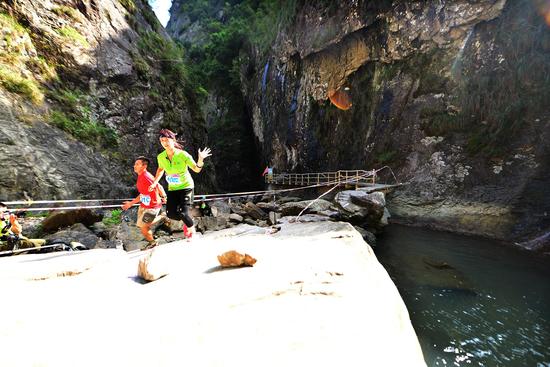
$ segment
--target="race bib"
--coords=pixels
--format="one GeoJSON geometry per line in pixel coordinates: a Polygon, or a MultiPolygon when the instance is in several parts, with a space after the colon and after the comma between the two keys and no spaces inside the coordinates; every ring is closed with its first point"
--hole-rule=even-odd
{"type": "Polygon", "coordinates": [[[150,205],[151,201],[151,197],[149,195],[145,195],[141,194],[140,196],[140,200],[143,205],[148,206],[150,205]]]}
{"type": "Polygon", "coordinates": [[[168,183],[169,184],[174,185],[181,184],[180,174],[172,174],[166,176],[166,180],[168,183]]]}

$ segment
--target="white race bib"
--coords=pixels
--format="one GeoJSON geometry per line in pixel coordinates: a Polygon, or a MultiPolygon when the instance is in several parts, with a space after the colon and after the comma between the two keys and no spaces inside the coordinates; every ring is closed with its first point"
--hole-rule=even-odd
{"type": "Polygon", "coordinates": [[[171,174],[166,176],[166,181],[170,184],[174,185],[181,184],[180,174],[171,174]]]}
{"type": "Polygon", "coordinates": [[[148,206],[150,205],[151,201],[151,197],[148,195],[146,195],[140,194],[140,200],[143,205],[148,206]]]}

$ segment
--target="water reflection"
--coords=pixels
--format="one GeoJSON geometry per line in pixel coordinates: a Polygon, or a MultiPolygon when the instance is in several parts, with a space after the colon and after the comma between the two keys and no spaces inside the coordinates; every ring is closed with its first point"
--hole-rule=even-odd
{"type": "Polygon", "coordinates": [[[488,240],[481,239],[392,225],[380,239],[376,254],[398,287],[410,313],[411,319],[419,338],[428,366],[550,366],[550,262],[488,240]]]}

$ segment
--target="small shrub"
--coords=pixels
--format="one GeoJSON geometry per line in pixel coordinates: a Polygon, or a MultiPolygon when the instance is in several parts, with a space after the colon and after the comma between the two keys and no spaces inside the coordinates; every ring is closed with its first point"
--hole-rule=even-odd
{"type": "Polygon", "coordinates": [[[145,79],[148,79],[150,72],[151,69],[147,62],[146,62],[144,58],[139,55],[134,54],[132,58],[133,59],[134,67],[136,70],[139,76],[145,79]]]}
{"type": "Polygon", "coordinates": [[[105,225],[110,226],[119,225],[122,221],[122,210],[120,209],[115,209],[111,211],[110,216],[108,216],[104,217],[102,221],[105,225]]]}
{"type": "Polygon", "coordinates": [[[46,211],[28,211],[30,212],[25,212],[25,218],[43,218],[48,216],[50,212],[46,211]]]}
{"type": "Polygon", "coordinates": [[[52,93],[52,97],[62,104],[67,108],[73,110],[77,109],[80,103],[80,100],[84,98],[84,96],[78,92],[67,89],[62,89],[52,93]]]}

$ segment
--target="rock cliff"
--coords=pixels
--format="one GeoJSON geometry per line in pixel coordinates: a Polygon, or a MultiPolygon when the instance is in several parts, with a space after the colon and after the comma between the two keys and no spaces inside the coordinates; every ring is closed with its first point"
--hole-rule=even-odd
{"type": "MultiPolygon", "coordinates": [[[[261,159],[280,172],[315,172],[342,169],[370,169],[390,165],[400,181],[411,183],[397,192],[389,202],[391,213],[412,223],[509,240],[534,236],[550,228],[549,117],[545,101],[549,100],[550,34],[541,3],[524,0],[444,1],[411,2],[398,0],[377,2],[358,0],[335,5],[328,2],[292,2],[294,12],[277,23],[271,43],[263,44],[249,40],[235,59],[240,66],[241,88],[261,159]],[[344,112],[330,103],[329,96],[336,91],[350,95],[352,107],[344,112]]],[[[172,8],[172,34],[184,39],[203,34],[209,28],[190,18],[178,23],[178,9],[172,8]]],[[[213,16],[223,23],[229,14],[225,8],[213,16]]],[[[187,5],[188,10],[197,11],[201,8],[187,5]]]]}
{"type": "MultiPolygon", "coordinates": [[[[2,199],[100,198],[128,196],[135,183],[131,173],[135,156],[144,155],[154,160],[160,148],[157,133],[161,127],[168,127],[180,133],[186,140],[186,148],[196,157],[197,147],[207,145],[206,132],[193,85],[189,81],[178,47],[171,41],[145,0],[72,0],[38,1],[2,1],[0,8],[0,148],[3,163],[0,168],[0,195],[2,199]]],[[[213,169],[208,167],[198,180],[200,187],[213,187],[215,179],[213,169]]],[[[149,170],[155,172],[156,162],[149,170]]]]}

